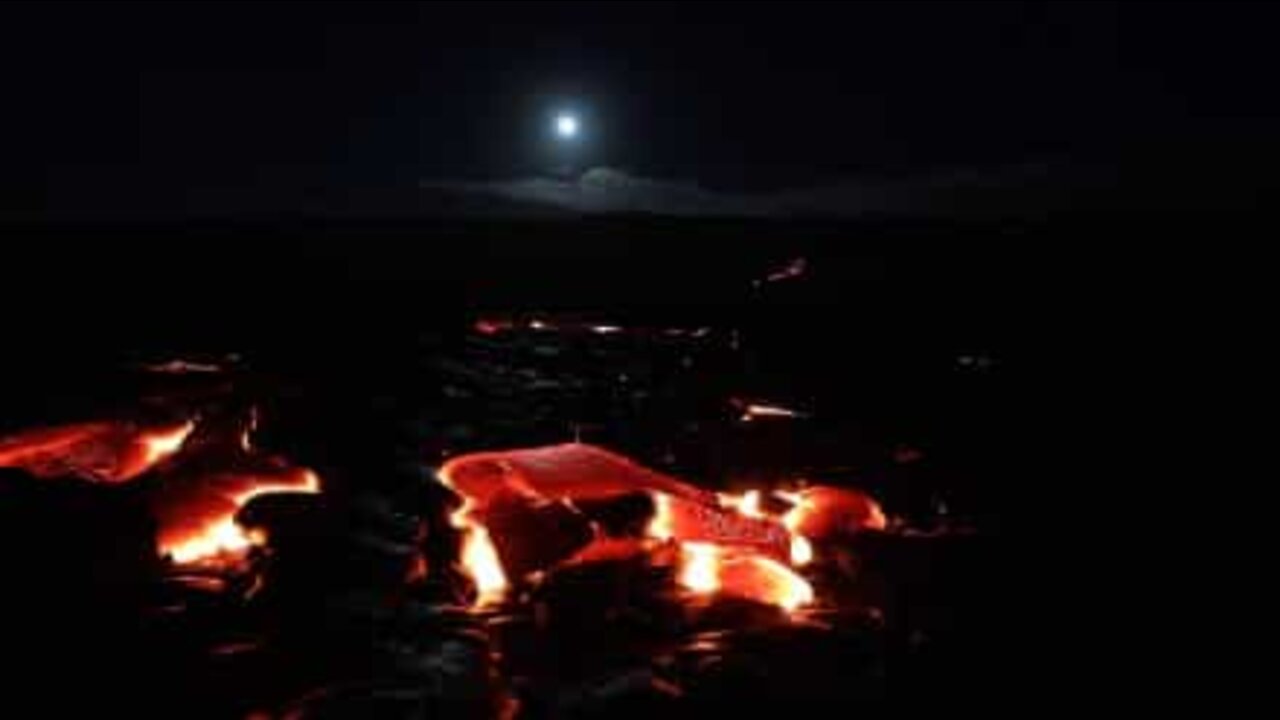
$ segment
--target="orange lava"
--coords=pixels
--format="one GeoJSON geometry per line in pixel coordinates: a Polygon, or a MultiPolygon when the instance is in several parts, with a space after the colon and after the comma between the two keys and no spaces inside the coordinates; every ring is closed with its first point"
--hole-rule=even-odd
{"type": "MultiPolygon", "coordinates": [[[[464,497],[464,507],[452,516],[452,524],[463,533],[462,566],[479,588],[482,603],[500,598],[510,585],[498,551],[480,519],[485,511],[504,492],[536,497],[566,499],[602,499],[645,490],[653,498],[655,510],[646,530],[646,538],[679,549],[678,583],[696,593],[720,593],[792,609],[811,601],[814,593],[806,581],[786,568],[787,561],[798,558],[802,564],[812,559],[812,549],[807,540],[789,531],[781,518],[769,516],[763,508],[761,491],[749,491],[740,496],[707,492],[643,467],[622,456],[589,445],[573,444],[534,449],[481,453],[453,458],[439,471],[443,482],[464,497]]],[[[638,545],[635,540],[598,540],[563,564],[570,565],[635,556],[638,545]]]]}
{"type": "Polygon", "coordinates": [[[750,490],[740,496],[724,493],[719,495],[720,502],[724,506],[732,508],[746,517],[757,518],[766,517],[760,507],[761,493],[757,490],[750,490]]]}
{"type": "Polygon", "coordinates": [[[642,538],[599,538],[563,562],[562,566],[631,558],[649,553],[656,560],[668,551],[675,562],[677,584],[694,594],[741,598],[791,611],[815,601],[814,588],[794,570],[815,561],[815,541],[830,532],[883,526],[883,514],[873,499],[856,491],[814,487],[793,493],[773,493],[786,503],[785,510],[765,505],[763,491],[751,490],[738,494],[706,492],[605,450],[578,443],[532,449],[480,453],[453,458],[439,471],[443,482],[462,496],[465,504],[452,518],[452,524],[463,533],[462,566],[479,588],[482,604],[501,598],[512,582],[504,571],[502,559],[483,521],[486,511],[506,493],[550,501],[597,500],[645,491],[654,501],[654,511],[642,538]]]}
{"type": "Polygon", "coordinates": [[[715,544],[687,542],[681,544],[681,558],[677,578],[682,587],[696,594],[729,596],[775,606],[790,612],[813,602],[815,597],[812,586],[803,578],[784,565],[767,557],[733,548],[726,548],[715,544]]]}
{"type": "Polygon", "coordinates": [[[197,478],[180,486],[162,488],[154,508],[160,528],[158,542],[160,554],[169,557],[177,564],[196,564],[237,555],[265,541],[265,535],[241,528],[234,520],[237,511],[256,496],[278,493],[319,493],[320,480],[311,470],[294,468],[273,474],[229,474],[197,478]]]}
{"type": "Polygon", "coordinates": [[[189,421],[181,425],[170,429],[145,433],[139,437],[138,441],[142,448],[142,464],[144,469],[152,466],[173,455],[179,451],[195,427],[193,422],[189,421]]]}
{"type": "Polygon", "coordinates": [[[803,567],[812,562],[814,555],[812,544],[800,531],[801,522],[805,516],[811,509],[812,503],[800,493],[792,493],[784,491],[775,491],[775,495],[791,503],[792,507],[782,517],[783,524],[791,534],[790,560],[792,565],[796,567],[803,567]]]}
{"type": "MultiPolygon", "coordinates": [[[[463,545],[460,558],[463,569],[475,584],[478,595],[475,604],[478,608],[500,602],[509,585],[496,548],[486,528],[474,518],[475,501],[463,494],[463,506],[453,513],[450,518],[451,525],[461,533],[463,545]]],[[[446,486],[458,491],[448,471],[448,465],[440,470],[439,477],[446,486]]]]}
{"type": "MultiPolygon", "coordinates": [[[[157,551],[182,565],[222,561],[264,541],[262,533],[242,529],[233,519],[240,508],[257,496],[285,492],[319,493],[319,478],[309,470],[289,466],[270,458],[240,459],[254,468],[186,473],[180,467],[168,470],[147,491],[157,528],[157,551]]],[[[159,428],[140,428],[130,422],[96,422],[30,431],[0,440],[0,467],[17,467],[44,478],[71,476],[102,483],[122,483],[140,476],[178,453],[196,428],[195,421],[159,428]]],[[[256,426],[256,411],[240,439],[240,451],[248,455],[252,450],[249,435],[256,426]]]]}
{"type": "Polygon", "coordinates": [[[793,534],[791,539],[790,558],[791,564],[796,567],[803,567],[811,563],[814,558],[814,551],[812,545],[808,539],[798,534],[793,534]]]}
{"type": "Polygon", "coordinates": [[[140,428],[130,422],[94,422],[28,431],[0,439],[0,467],[20,468],[40,477],[73,476],[96,482],[119,483],[131,480],[178,452],[195,427],[193,422],[187,422],[160,428],[140,428]]]}
{"type": "Polygon", "coordinates": [[[655,514],[648,527],[648,537],[660,540],[674,540],[750,548],[755,552],[780,560],[786,560],[790,555],[791,535],[781,522],[764,514],[750,498],[743,500],[724,495],[711,495],[712,502],[701,502],[654,492],[655,514]]]}
{"type": "Polygon", "coordinates": [[[792,503],[794,507],[783,517],[787,527],[794,533],[809,539],[825,538],[842,534],[851,534],[867,530],[884,531],[887,526],[887,519],[879,503],[869,495],[855,490],[820,486],[803,489],[797,493],[774,493],[792,503]]]}
{"type": "Polygon", "coordinates": [[[639,491],[661,492],[673,497],[710,506],[719,504],[715,495],[640,465],[626,457],[598,447],[578,442],[537,448],[475,453],[456,457],[444,464],[438,473],[447,485],[482,509],[500,492],[513,491],[524,494],[534,494],[547,498],[602,499],[639,491]]]}
{"type": "Polygon", "coordinates": [[[560,563],[558,567],[568,567],[584,565],[601,562],[618,562],[636,559],[649,553],[652,548],[652,543],[645,540],[633,538],[600,538],[593,541],[580,551],[568,559],[560,563]]]}
{"type": "Polygon", "coordinates": [[[646,530],[647,536],[662,541],[667,541],[675,538],[674,516],[672,506],[672,498],[664,493],[653,493],[654,513],[646,530]]]}

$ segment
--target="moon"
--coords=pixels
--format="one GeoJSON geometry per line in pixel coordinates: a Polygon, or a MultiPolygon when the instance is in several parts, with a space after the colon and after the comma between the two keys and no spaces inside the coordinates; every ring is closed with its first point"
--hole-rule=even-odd
{"type": "Polygon", "coordinates": [[[571,114],[563,113],[556,117],[555,122],[555,130],[558,137],[566,140],[575,138],[578,134],[579,130],[579,122],[577,117],[571,114]]]}

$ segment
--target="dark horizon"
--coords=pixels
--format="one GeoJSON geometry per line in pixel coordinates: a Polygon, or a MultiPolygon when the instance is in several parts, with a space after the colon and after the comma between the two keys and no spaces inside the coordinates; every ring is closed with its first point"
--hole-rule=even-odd
{"type": "Polygon", "coordinates": [[[1260,156],[1275,155],[1267,126],[1277,107],[1265,88],[1265,9],[1253,3],[806,3],[770,4],[558,3],[220,3],[60,2],[16,4],[5,61],[17,73],[9,88],[9,205],[40,206],[53,218],[117,204],[180,213],[187,201],[228,210],[282,207],[307,194],[405,192],[423,179],[496,182],[601,166],[667,182],[690,182],[728,193],[768,193],[838,183],[1042,164],[1079,174],[1081,168],[1157,167],[1156,175],[1245,160],[1240,186],[1262,176],[1260,156]],[[585,134],[575,146],[559,145],[547,134],[550,115],[568,107],[582,116],[585,134]]]}

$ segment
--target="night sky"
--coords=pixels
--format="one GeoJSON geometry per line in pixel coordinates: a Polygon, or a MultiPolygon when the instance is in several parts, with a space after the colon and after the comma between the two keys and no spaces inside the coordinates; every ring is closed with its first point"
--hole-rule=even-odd
{"type": "Polygon", "coordinates": [[[57,211],[109,198],[174,198],[228,187],[265,198],[317,185],[368,190],[431,180],[488,180],[544,174],[571,153],[573,167],[617,167],[640,176],[684,180],[731,191],[779,190],[853,177],[894,177],[951,168],[996,168],[1030,162],[1108,164],[1134,151],[1157,156],[1218,143],[1249,148],[1268,139],[1278,103],[1271,89],[1270,29],[1264,4],[1057,2],[642,3],[64,2],[14,3],[4,9],[6,188],[9,201],[39,202],[57,211]],[[587,135],[572,151],[551,142],[548,118],[562,106],[580,111],[587,135]]]}

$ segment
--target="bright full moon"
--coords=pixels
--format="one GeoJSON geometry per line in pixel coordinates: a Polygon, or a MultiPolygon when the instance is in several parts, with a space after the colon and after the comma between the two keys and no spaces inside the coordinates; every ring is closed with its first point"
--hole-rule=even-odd
{"type": "Polygon", "coordinates": [[[578,133],[579,127],[578,119],[574,116],[569,114],[561,114],[556,119],[555,126],[557,135],[562,138],[567,139],[575,138],[578,133]]]}

